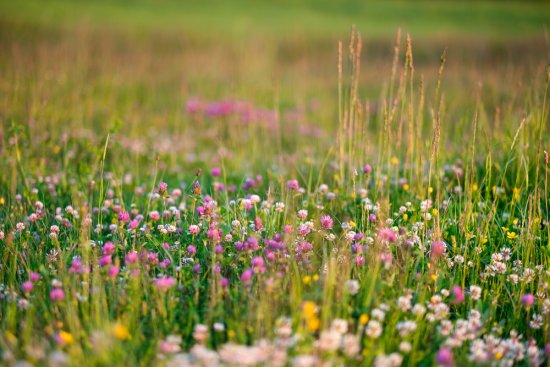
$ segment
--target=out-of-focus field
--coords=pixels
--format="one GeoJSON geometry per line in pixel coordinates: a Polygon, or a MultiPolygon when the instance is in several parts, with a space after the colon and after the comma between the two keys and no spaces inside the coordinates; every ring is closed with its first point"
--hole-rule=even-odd
{"type": "Polygon", "coordinates": [[[475,366],[540,366],[550,358],[550,215],[548,182],[550,139],[548,88],[550,3],[542,1],[249,1],[96,0],[0,1],[0,365],[107,366],[119,365],[214,366],[475,366]]]}
{"type": "Polygon", "coordinates": [[[447,48],[445,93],[451,106],[464,102],[473,103],[472,94],[483,92],[483,102],[489,113],[513,100],[527,87],[540,80],[548,55],[544,26],[550,11],[546,2],[469,2],[465,4],[450,1],[432,2],[343,2],[315,1],[295,2],[217,1],[211,2],[143,1],[75,1],[26,1],[0,3],[2,66],[2,116],[5,121],[13,119],[53,134],[90,128],[98,138],[118,119],[127,122],[125,136],[133,138],[147,133],[189,136],[182,107],[190,98],[219,99],[228,98],[249,100],[271,109],[303,108],[311,102],[322,106],[308,122],[329,130],[336,128],[334,99],[337,92],[337,41],[346,40],[352,23],[362,32],[363,48],[360,94],[371,101],[375,109],[390,77],[397,29],[402,28],[402,53],[407,32],[412,37],[416,77],[424,79],[427,90],[434,88],[441,53],[447,48]],[[66,129],[56,128],[62,122],[66,129]]]}

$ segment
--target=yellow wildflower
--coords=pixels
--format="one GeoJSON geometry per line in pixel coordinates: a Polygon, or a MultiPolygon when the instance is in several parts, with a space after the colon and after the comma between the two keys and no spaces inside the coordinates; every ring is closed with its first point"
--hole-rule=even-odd
{"type": "Polygon", "coordinates": [[[125,340],[130,339],[130,334],[127,327],[122,324],[118,322],[113,326],[112,332],[115,337],[116,338],[120,340],[125,340]]]}
{"type": "Polygon", "coordinates": [[[514,201],[518,201],[520,198],[520,191],[521,193],[520,189],[516,188],[514,188],[513,191],[513,199],[514,201]]]}
{"type": "Polygon", "coordinates": [[[318,330],[320,326],[320,320],[316,317],[313,318],[308,320],[307,322],[307,326],[308,330],[313,332],[318,330]]]}
{"type": "Polygon", "coordinates": [[[73,343],[74,341],[74,337],[68,332],[61,330],[58,334],[60,339],[63,343],[64,344],[69,345],[73,343]]]}
{"type": "Polygon", "coordinates": [[[310,301],[305,301],[302,305],[302,315],[304,319],[311,319],[316,316],[317,311],[317,307],[316,304],[310,301]]]}

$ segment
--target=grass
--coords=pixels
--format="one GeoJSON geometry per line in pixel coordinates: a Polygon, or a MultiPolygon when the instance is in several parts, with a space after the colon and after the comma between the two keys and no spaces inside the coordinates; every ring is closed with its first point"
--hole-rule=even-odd
{"type": "Polygon", "coordinates": [[[550,355],[550,260],[548,50],[541,35],[546,3],[476,2],[467,7],[454,2],[296,3],[219,2],[215,12],[201,2],[66,2],[53,0],[43,12],[41,2],[2,3],[0,79],[0,279],[0,351],[4,365],[155,365],[178,366],[251,365],[279,366],[356,365],[395,366],[544,365],[550,355]],[[397,24],[412,32],[394,34],[397,24]],[[346,40],[350,22],[358,24],[346,40]],[[236,17],[225,17],[223,10],[235,12],[236,17]]]}
{"type": "Polygon", "coordinates": [[[129,2],[124,0],[108,1],[79,1],[53,0],[45,4],[40,1],[29,0],[21,2],[2,2],[0,9],[12,19],[37,22],[74,25],[83,21],[89,24],[119,28],[169,29],[185,31],[195,34],[214,34],[225,38],[232,35],[238,38],[253,32],[277,38],[302,33],[310,37],[323,37],[339,35],[348,30],[350,24],[355,24],[371,37],[391,36],[399,26],[419,37],[424,36],[438,37],[453,36],[476,36],[505,39],[511,37],[540,36],[544,30],[550,6],[544,1],[523,2],[515,1],[472,1],[467,4],[450,1],[376,1],[368,2],[346,1],[336,3],[328,1],[294,1],[261,2],[248,0],[226,1],[182,1],[164,0],[158,1],[142,0],[129,2]]]}

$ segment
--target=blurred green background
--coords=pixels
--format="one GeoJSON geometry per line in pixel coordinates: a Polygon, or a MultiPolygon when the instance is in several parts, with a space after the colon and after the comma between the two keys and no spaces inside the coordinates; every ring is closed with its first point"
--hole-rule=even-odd
{"type": "Polygon", "coordinates": [[[73,25],[85,22],[95,26],[108,26],[117,28],[162,29],[188,32],[194,34],[245,37],[253,33],[277,38],[284,37],[294,37],[299,34],[310,37],[332,37],[342,35],[352,23],[371,37],[391,36],[399,26],[419,37],[461,37],[465,36],[488,37],[500,39],[530,36],[541,36],[550,16],[550,4],[543,1],[412,1],[304,0],[300,1],[284,0],[267,1],[251,0],[210,0],[205,1],[147,0],[107,0],[85,1],[53,0],[25,0],[21,1],[2,1],[0,9],[4,19],[49,25],[73,25]]]}
{"type": "MultiPolygon", "coordinates": [[[[233,99],[245,100],[281,113],[281,142],[290,154],[305,141],[288,132],[296,130],[296,121],[284,117],[285,112],[299,111],[302,115],[300,125],[324,134],[306,142],[308,149],[324,151],[337,125],[337,79],[338,41],[342,41],[346,51],[351,27],[355,24],[363,40],[359,94],[370,107],[374,132],[392,71],[396,33],[401,29],[397,75],[402,72],[406,35],[410,34],[413,48],[416,88],[423,82],[430,108],[441,54],[446,49],[447,55],[443,86],[450,120],[448,136],[468,142],[469,134],[454,134],[459,122],[469,119],[481,102],[488,121],[497,121],[502,111],[514,112],[514,117],[524,114],[522,105],[531,100],[531,91],[543,82],[550,55],[547,28],[550,18],[550,3],[541,1],[339,1],[318,0],[290,1],[215,0],[211,1],[142,0],[48,1],[30,0],[12,1],[0,0],[0,101],[1,135],[6,136],[11,120],[25,126],[32,155],[47,156],[50,145],[64,139],[87,139],[92,145],[100,144],[106,132],[115,125],[122,127],[126,146],[138,152],[160,151],[193,160],[202,143],[207,153],[216,153],[209,144],[219,133],[213,124],[196,126],[183,111],[186,102],[193,98],[206,100],[233,99]]],[[[256,147],[243,148],[243,138],[226,141],[225,148],[242,155],[241,167],[256,147]]],[[[247,133],[269,141],[273,139],[272,132],[260,130],[247,133]]],[[[262,161],[262,155],[254,155],[253,159],[262,161]]],[[[512,132],[517,126],[505,125],[512,132]]]]}

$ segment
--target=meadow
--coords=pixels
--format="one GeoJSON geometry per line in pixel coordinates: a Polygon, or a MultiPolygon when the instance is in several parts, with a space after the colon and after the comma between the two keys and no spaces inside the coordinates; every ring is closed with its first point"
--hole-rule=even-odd
{"type": "Polygon", "coordinates": [[[27,0],[19,2],[0,1],[0,309],[0,365],[13,366],[425,366],[544,366],[550,359],[550,269],[549,118],[550,46],[547,30],[550,5],[542,1],[415,1],[302,1],[259,2],[247,0],[201,2],[164,0],[110,1],[27,0]]]}

